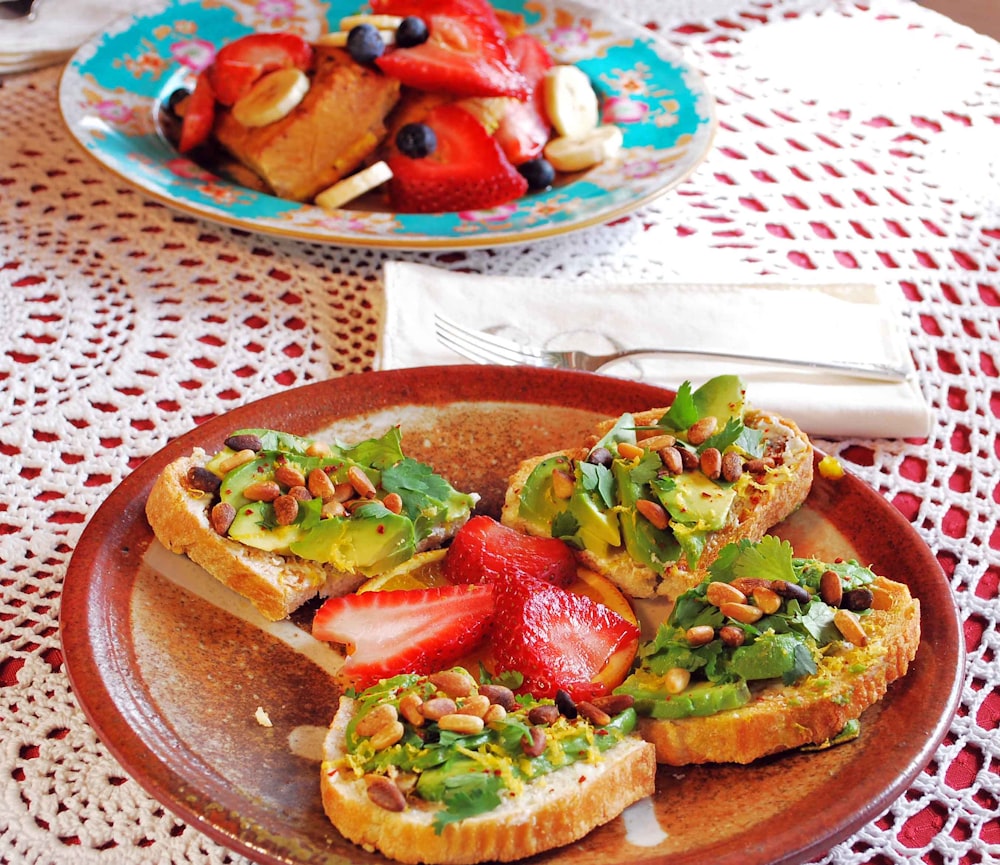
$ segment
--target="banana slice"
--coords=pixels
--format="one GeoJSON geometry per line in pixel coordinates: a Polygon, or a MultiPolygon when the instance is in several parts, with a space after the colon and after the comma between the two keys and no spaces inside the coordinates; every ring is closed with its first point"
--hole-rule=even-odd
{"type": "Polygon", "coordinates": [[[269,73],[258,80],[246,95],[240,98],[232,107],[233,117],[245,127],[259,127],[268,125],[282,119],[297,107],[310,89],[309,77],[302,71],[294,67],[288,67],[269,73]]]}
{"type": "Polygon", "coordinates": [[[557,171],[564,172],[580,171],[594,166],[616,155],[623,145],[623,134],[619,127],[612,125],[602,125],[579,137],[562,136],[551,139],[544,149],[544,156],[557,171]]]}
{"type": "Polygon", "coordinates": [[[599,120],[599,109],[597,96],[586,74],[574,65],[556,65],[547,70],[543,80],[544,105],[550,121],[561,136],[580,137],[597,127],[599,120]]]}
{"type": "Polygon", "coordinates": [[[382,30],[395,31],[403,21],[403,17],[399,16],[383,14],[359,14],[342,18],[339,23],[339,26],[342,31],[350,31],[352,28],[361,24],[370,24],[377,29],[382,30]]]}
{"type": "Polygon", "coordinates": [[[336,210],[348,202],[379,186],[392,178],[392,172],[386,162],[379,161],[356,173],[343,179],[315,196],[314,203],[326,210],[336,210]]]}
{"type": "MultiPolygon", "coordinates": [[[[350,30],[343,29],[343,30],[326,33],[316,38],[313,44],[320,46],[346,48],[350,30]]],[[[395,43],[395,30],[383,29],[378,29],[378,33],[382,40],[388,47],[395,43]]],[[[368,16],[371,17],[391,17],[389,16],[368,16]]]]}

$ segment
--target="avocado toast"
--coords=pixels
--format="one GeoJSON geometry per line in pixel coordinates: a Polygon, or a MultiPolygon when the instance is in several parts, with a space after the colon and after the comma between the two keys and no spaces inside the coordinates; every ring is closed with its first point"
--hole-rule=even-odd
{"type": "Polygon", "coordinates": [[[800,506],[811,488],[813,467],[811,443],[793,421],[751,409],[745,402],[745,386],[736,375],[714,377],[695,390],[685,381],[670,407],[623,415],[599,426],[592,440],[580,448],[556,452],[524,460],[510,479],[502,514],[503,523],[536,536],[561,538],[574,547],[581,564],[607,577],[633,598],[667,597],[672,599],[701,581],[708,566],[725,544],[744,538],[757,539],[800,506]]]}
{"type": "Polygon", "coordinates": [[[392,427],[382,436],[351,445],[331,444],[268,429],[237,430],[226,439],[225,447],[212,457],[200,449],[169,464],[154,484],[146,503],[146,516],[158,540],[171,551],[186,555],[217,579],[248,599],[270,620],[281,620],[311,598],[339,595],[355,590],[364,580],[409,559],[414,553],[442,545],[469,517],[479,497],[458,491],[428,466],[403,455],[399,427],[392,427]]]}

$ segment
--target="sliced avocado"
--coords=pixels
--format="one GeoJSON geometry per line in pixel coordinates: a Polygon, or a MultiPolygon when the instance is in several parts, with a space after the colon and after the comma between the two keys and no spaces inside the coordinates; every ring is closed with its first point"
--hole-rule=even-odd
{"type": "Polygon", "coordinates": [[[671,531],[656,528],[636,511],[636,503],[642,494],[642,486],[633,480],[630,465],[620,460],[615,460],[612,468],[617,483],[619,500],[622,509],[619,514],[622,538],[629,555],[638,562],[646,565],[657,573],[662,574],[666,565],[678,561],[682,549],[671,531]]]}
{"type": "Polygon", "coordinates": [[[652,480],[650,485],[673,521],[691,525],[699,531],[715,531],[724,527],[736,496],[736,488],[720,486],[701,472],[694,471],[652,480]]]}
{"type": "Polygon", "coordinates": [[[290,545],[300,539],[303,534],[302,524],[296,523],[286,526],[273,525],[273,510],[269,504],[262,502],[248,502],[239,508],[228,532],[229,537],[246,545],[259,549],[284,555],[290,551],[290,545]]]}
{"type": "Polygon", "coordinates": [[[559,455],[540,461],[529,474],[520,493],[518,515],[531,528],[540,533],[549,533],[554,519],[559,513],[567,509],[567,502],[554,494],[551,477],[554,471],[572,472],[572,461],[565,456],[559,455]]]}
{"type": "Polygon", "coordinates": [[[678,694],[670,694],[665,688],[663,679],[643,670],[631,675],[615,690],[615,694],[629,694],[635,698],[635,709],[638,714],[660,719],[676,719],[688,717],[702,717],[742,706],[750,701],[750,691],[745,681],[721,683],[697,682],[678,694]]]}
{"type": "Polygon", "coordinates": [[[794,680],[800,676],[816,670],[815,663],[810,663],[811,657],[801,636],[794,633],[771,633],[762,634],[753,642],[740,647],[733,652],[729,667],[731,672],[747,680],[782,678],[789,674],[795,673],[794,680]],[[798,665],[806,664],[805,669],[796,669],[798,665]]]}
{"type": "Polygon", "coordinates": [[[614,444],[621,442],[635,444],[637,440],[635,419],[631,413],[623,413],[616,421],[610,430],[593,446],[592,450],[603,447],[615,452],[614,444]]]}
{"type": "Polygon", "coordinates": [[[371,502],[356,509],[350,517],[331,517],[320,521],[289,547],[292,553],[306,559],[331,564],[346,572],[357,572],[370,576],[408,560],[415,552],[415,536],[413,524],[407,516],[394,514],[378,502],[371,502]]]}
{"type": "Polygon", "coordinates": [[[569,510],[580,526],[576,535],[586,549],[599,556],[606,556],[610,547],[617,547],[622,543],[618,517],[614,511],[604,511],[598,505],[590,493],[577,489],[569,499],[569,510]]]}
{"type": "Polygon", "coordinates": [[[739,376],[733,375],[723,375],[710,379],[694,391],[692,397],[700,417],[715,416],[721,428],[730,417],[742,418],[745,405],[745,387],[739,376]]]}

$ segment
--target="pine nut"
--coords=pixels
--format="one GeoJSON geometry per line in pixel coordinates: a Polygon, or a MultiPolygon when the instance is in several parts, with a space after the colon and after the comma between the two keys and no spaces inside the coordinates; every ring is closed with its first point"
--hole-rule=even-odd
{"type": "Polygon", "coordinates": [[[441,730],[457,733],[461,735],[472,735],[482,732],[485,726],[483,718],[473,715],[458,713],[453,713],[442,716],[438,720],[438,725],[441,730]]]}
{"type": "Polygon", "coordinates": [[[225,446],[234,451],[250,450],[256,453],[262,449],[263,444],[259,436],[255,434],[246,433],[229,436],[224,442],[225,446]]]}
{"type": "Polygon", "coordinates": [[[349,482],[357,494],[363,498],[371,499],[375,497],[377,492],[376,488],[364,470],[357,466],[349,466],[347,476],[349,482]]]}
{"type": "Polygon", "coordinates": [[[423,702],[419,695],[413,692],[408,692],[400,698],[398,712],[408,722],[415,727],[419,727],[423,725],[425,718],[421,711],[421,707],[423,702]]]}
{"type": "Polygon", "coordinates": [[[702,472],[710,479],[715,480],[721,476],[722,466],[722,457],[720,452],[717,448],[709,447],[704,450],[700,456],[699,466],[702,472]]]}
{"type": "Polygon", "coordinates": [[[610,715],[614,716],[634,705],[635,700],[633,696],[628,694],[612,694],[593,698],[590,702],[610,715]]]}
{"type": "Polygon", "coordinates": [[[755,605],[761,609],[764,613],[769,615],[778,611],[781,607],[782,601],[779,595],[769,588],[761,587],[753,591],[752,598],[755,605]]]}
{"type": "Polygon", "coordinates": [[[724,645],[730,648],[737,648],[744,644],[746,637],[745,632],[741,628],[731,625],[726,625],[719,629],[719,636],[724,645]]]}
{"type": "Polygon", "coordinates": [[[611,717],[607,712],[588,701],[582,701],[577,704],[578,714],[595,726],[601,727],[606,726],[610,723],[611,717]]]}
{"type": "Polygon", "coordinates": [[[446,670],[433,673],[428,677],[428,681],[440,691],[453,698],[466,697],[477,691],[477,684],[471,676],[458,670],[446,670]]]}
{"type": "Polygon", "coordinates": [[[687,687],[690,681],[690,672],[683,668],[675,667],[667,670],[663,677],[663,682],[665,690],[670,694],[678,694],[684,691],[687,687]]]}
{"type": "Polygon", "coordinates": [[[772,581],[767,579],[747,577],[739,577],[731,580],[730,585],[737,589],[748,597],[755,591],[760,588],[767,588],[776,591],[772,585],[772,581]]]}
{"type": "Polygon", "coordinates": [[[402,723],[396,720],[385,725],[371,736],[368,741],[371,746],[374,750],[379,751],[389,748],[398,743],[403,737],[405,733],[405,729],[402,723]]]}
{"type": "Polygon", "coordinates": [[[218,502],[212,509],[210,513],[210,520],[215,531],[220,535],[225,535],[230,527],[235,518],[236,514],[235,510],[232,505],[226,502],[218,502]]]}
{"type": "Polygon", "coordinates": [[[292,486],[288,491],[288,495],[289,495],[298,501],[309,501],[314,498],[311,492],[304,486],[292,486]]]}
{"type": "Polygon", "coordinates": [[[198,465],[189,467],[186,477],[186,483],[189,489],[201,492],[214,493],[218,490],[221,484],[221,479],[211,471],[204,467],[198,465]]]}
{"type": "Polygon", "coordinates": [[[331,449],[329,445],[324,442],[320,442],[316,441],[309,444],[305,452],[307,456],[314,457],[325,457],[330,455],[331,449]]]}
{"type": "Polygon", "coordinates": [[[454,700],[448,697],[435,697],[424,701],[420,708],[421,713],[427,720],[436,721],[445,715],[455,713],[457,706],[454,700]]]}
{"type": "Polygon", "coordinates": [[[457,713],[472,715],[483,719],[491,705],[489,698],[484,695],[478,694],[472,694],[462,700],[457,709],[457,713]]]}
{"type": "Polygon", "coordinates": [[[630,460],[640,458],[644,455],[645,449],[627,442],[619,442],[617,446],[619,457],[630,460]]]}
{"type": "Polygon", "coordinates": [[[841,580],[838,574],[832,570],[825,570],[821,576],[819,591],[821,599],[830,606],[835,607],[839,607],[843,597],[843,589],[841,580]]]}
{"type": "Polygon", "coordinates": [[[742,623],[747,624],[751,624],[759,620],[763,615],[763,611],[758,607],[749,604],[735,603],[731,602],[720,605],[720,611],[726,616],[742,623]]]}
{"type": "Polygon", "coordinates": [[[509,687],[503,685],[487,683],[479,686],[479,693],[488,697],[491,703],[502,706],[505,710],[509,711],[514,709],[516,705],[516,699],[514,693],[509,687]]]}
{"type": "Polygon", "coordinates": [[[663,465],[667,472],[672,475],[678,475],[683,471],[684,467],[681,454],[677,447],[671,446],[667,446],[657,451],[663,465]]]}
{"type": "Polygon", "coordinates": [[[385,776],[377,776],[373,775],[365,777],[368,798],[377,806],[385,810],[396,813],[404,811],[406,807],[406,801],[403,793],[392,780],[385,776]]]}
{"type": "Polygon", "coordinates": [[[709,625],[699,625],[688,628],[685,635],[689,645],[696,647],[705,645],[713,641],[715,637],[715,631],[713,627],[709,625]]]}
{"type": "Polygon", "coordinates": [[[867,645],[867,636],[857,616],[849,610],[843,609],[838,609],[834,615],[834,624],[844,638],[846,640],[856,646],[863,647],[867,645]]]}
{"type": "Polygon", "coordinates": [[[560,716],[558,708],[553,704],[542,704],[531,708],[528,713],[528,719],[531,724],[549,725],[556,722],[560,716]]]}
{"type": "Polygon", "coordinates": [[[529,728],[528,734],[522,737],[521,742],[522,749],[525,755],[529,757],[537,757],[544,753],[546,745],[546,736],[544,730],[540,727],[536,726],[529,728]]]}
{"type": "Polygon", "coordinates": [[[311,470],[308,476],[306,486],[312,495],[321,499],[325,502],[334,500],[335,496],[335,486],[326,473],[322,469],[316,468],[311,470]]]}
{"type": "Polygon", "coordinates": [[[697,453],[685,447],[678,447],[678,451],[681,457],[682,465],[685,470],[694,470],[700,468],[700,461],[697,453]]]}
{"type": "Polygon", "coordinates": [[[489,708],[483,717],[484,724],[490,724],[502,721],[507,717],[507,710],[501,705],[497,703],[493,703],[489,708]]]}
{"type": "Polygon", "coordinates": [[[276,482],[272,481],[258,481],[248,485],[243,491],[243,495],[250,501],[258,501],[271,502],[281,494],[280,488],[276,482]]]}
{"type": "Polygon", "coordinates": [[[277,467],[275,470],[274,477],[276,481],[286,487],[292,487],[305,486],[306,482],[305,476],[297,467],[286,463],[277,467]]]}
{"type": "Polygon", "coordinates": [[[223,475],[255,459],[256,459],[256,451],[249,449],[242,449],[224,460],[219,464],[218,469],[223,475]]]}
{"type": "Polygon", "coordinates": [[[856,612],[867,610],[873,606],[874,596],[870,588],[864,587],[860,587],[844,592],[841,602],[841,606],[846,609],[856,612]]]}
{"type": "Polygon", "coordinates": [[[730,483],[734,483],[739,480],[743,473],[743,461],[741,456],[735,451],[729,451],[722,456],[721,470],[723,479],[730,483]]]}
{"type": "Polygon", "coordinates": [[[403,507],[403,501],[399,494],[395,492],[390,492],[383,498],[382,503],[384,507],[392,513],[397,514],[402,513],[403,507]]]}
{"type": "Polygon", "coordinates": [[[669,516],[666,510],[659,503],[645,499],[638,499],[635,504],[636,510],[652,524],[656,528],[660,530],[666,529],[669,525],[669,516]]]}
{"type": "Polygon", "coordinates": [[[346,515],[347,511],[343,504],[335,500],[331,500],[323,503],[321,510],[321,515],[323,518],[342,517],[346,515]]]}
{"type": "Polygon", "coordinates": [[[640,438],[643,447],[648,450],[657,451],[663,448],[675,445],[677,439],[672,434],[662,434],[646,435],[637,434],[637,438],[640,438]]]}
{"type": "Polygon", "coordinates": [[[278,497],[272,502],[274,509],[276,522],[280,525],[284,526],[291,525],[295,520],[298,514],[298,503],[297,499],[290,495],[286,494],[278,497]]]}
{"type": "Polygon", "coordinates": [[[574,492],[575,484],[575,478],[571,476],[566,472],[559,470],[554,470],[551,475],[552,489],[553,494],[556,498],[565,500],[570,498],[574,492]]]}
{"type": "Polygon", "coordinates": [[[713,605],[719,607],[726,603],[747,604],[747,598],[745,594],[731,584],[719,581],[711,581],[706,588],[706,600],[713,605]]]}
{"type": "Polygon", "coordinates": [[[353,484],[346,482],[336,483],[334,487],[335,492],[334,499],[342,503],[346,502],[353,498],[356,494],[353,484]]]}
{"type": "Polygon", "coordinates": [[[369,712],[359,719],[355,727],[356,734],[363,737],[369,737],[388,724],[397,720],[398,716],[396,708],[391,703],[382,703],[375,707],[369,712]]]}
{"type": "Polygon", "coordinates": [[[699,420],[688,429],[687,434],[687,438],[688,442],[696,446],[705,442],[716,430],[718,426],[718,419],[713,416],[707,416],[699,420]]]}

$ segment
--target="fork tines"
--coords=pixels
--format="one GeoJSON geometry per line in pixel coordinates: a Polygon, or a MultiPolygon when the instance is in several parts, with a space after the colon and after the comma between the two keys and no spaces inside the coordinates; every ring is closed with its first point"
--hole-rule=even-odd
{"type": "Polygon", "coordinates": [[[471,330],[436,312],[434,316],[437,340],[444,346],[469,359],[482,364],[512,365],[538,363],[538,358],[515,342],[481,331],[471,330]]]}

